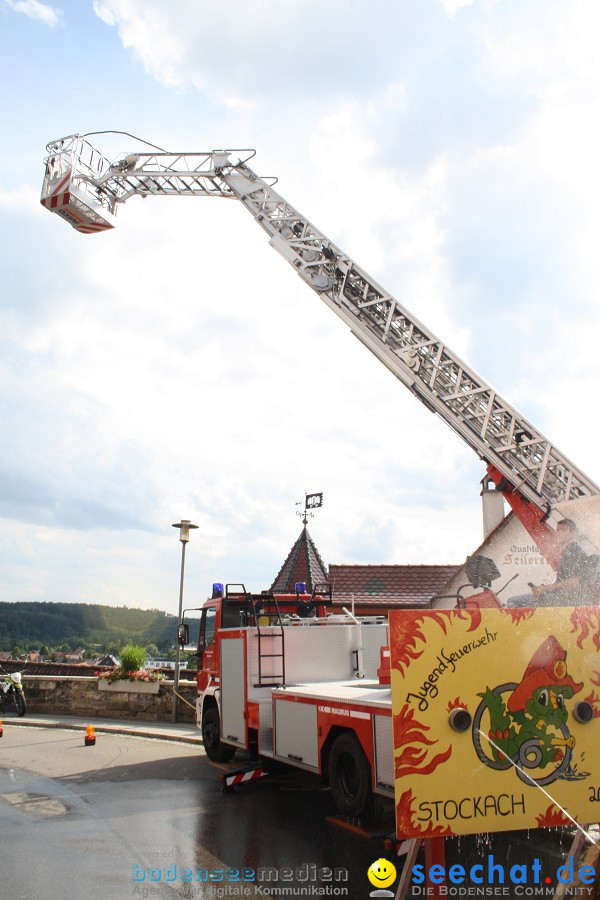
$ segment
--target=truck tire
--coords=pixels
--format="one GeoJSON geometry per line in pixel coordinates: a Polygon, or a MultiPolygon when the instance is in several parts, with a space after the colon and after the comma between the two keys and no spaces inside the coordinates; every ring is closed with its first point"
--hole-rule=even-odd
{"type": "Polygon", "coordinates": [[[359,817],[365,819],[370,816],[374,808],[374,801],[371,784],[371,769],[368,761],[358,740],[353,734],[344,733],[337,736],[331,748],[329,759],[329,781],[333,799],[340,812],[347,816],[354,818],[359,817]]]}
{"type": "Polygon", "coordinates": [[[225,762],[231,760],[235,753],[236,748],[223,743],[220,738],[220,719],[218,710],[214,705],[205,711],[202,718],[202,736],[205,752],[209,759],[216,762],[225,762]]]}

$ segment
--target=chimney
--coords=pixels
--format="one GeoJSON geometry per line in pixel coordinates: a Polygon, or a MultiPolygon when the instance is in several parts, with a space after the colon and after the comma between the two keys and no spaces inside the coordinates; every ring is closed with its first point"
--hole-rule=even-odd
{"type": "Polygon", "coordinates": [[[505,516],[503,495],[500,491],[496,490],[492,482],[486,479],[482,480],[482,489],[481,491],[482,503],[483,527],[484,539],[501,523],[505,516]]]}

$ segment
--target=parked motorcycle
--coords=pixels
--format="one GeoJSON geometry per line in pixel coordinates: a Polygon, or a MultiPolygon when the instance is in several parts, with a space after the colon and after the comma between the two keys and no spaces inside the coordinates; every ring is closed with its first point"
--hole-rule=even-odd
{"type": "Polygon", "coordinates": [[[3,670],[0,674],[0,710],[4,711],[14,707],[18,716],[21,717],[25,715],[26,709],[26,701],[22,681],[22,672],[5,673],[3,670]]]}

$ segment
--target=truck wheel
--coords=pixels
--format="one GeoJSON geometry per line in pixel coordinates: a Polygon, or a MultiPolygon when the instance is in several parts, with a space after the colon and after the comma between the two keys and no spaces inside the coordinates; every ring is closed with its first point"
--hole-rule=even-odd
{"type": "Polygon", "coordinates": [[[356,737],[352,734],[345,733],[338,735],[331,748],[329,759],[329,781],[333,798],[336,805],[343,814],[352,817],[358,817],[367,818],[371,813],[374,806],[371,785],[371,771],[369,763],[356,737]]]}
{"type": "Polygon", "coordinates": [[[202,719],[202,735],[205,752],[209,759],[216,762],[226,762],[233,758],[236,748],[225,744],[220,739],[220,721],[218,709],[214,706],[208,708],[204,713],[202,719]]]}

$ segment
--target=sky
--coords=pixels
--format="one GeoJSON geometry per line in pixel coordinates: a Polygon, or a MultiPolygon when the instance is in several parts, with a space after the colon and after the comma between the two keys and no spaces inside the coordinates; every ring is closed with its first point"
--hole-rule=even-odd
{"type": "Polygon", "coordinates": [[[176,152],[253,147],[255,172],[279,178],[277,190],[465,360],[590,477],[600,482],[594,397],[600,393],[599,325],[600,147],[600,9],[594,0],[305,0],[301,5],[272,1],[159,0],[0,0],[1,134],[0,200],[2,287],[0,294],[0,601],[65,601],[178,610],[181,547],[172,524],[188,518],[198,525],[186,550],[185,606],[203,603],[213,581],[242,583],[254,591],[269,587],[302,527],[299,513],[305,492],[324,492],[324,504],[308,525],[325,563],[461,563],[482,541],[480,486],[485,466],[447,425],[430,413],[363,347],[274,251],[252,217],[232,200],[133,197],[120,210],[114,232],[83,237],[39,205],[46,143],[69,134],[114,131],[88,138],[110,160],[142,147],[137,137],[176,152]]]}

